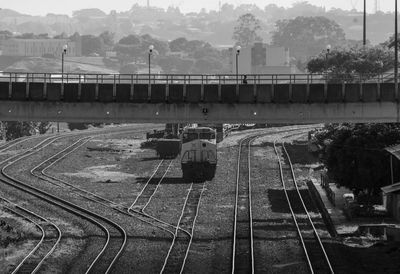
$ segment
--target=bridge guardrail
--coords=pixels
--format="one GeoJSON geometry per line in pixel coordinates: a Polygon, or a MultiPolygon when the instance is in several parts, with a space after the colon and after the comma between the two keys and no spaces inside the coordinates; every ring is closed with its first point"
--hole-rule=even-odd
{"type": "MultiPolygon", "coordinates": [[[[0,72],[0,82],[24,82],[69,83],[132,84],[199,84],[230,84],[234,85],[243,83],[244,75],[228,74],[209,75],[195,74],[90,74],[68,73],[61,74],[59,73],[30,73],[8,72],[0,72]]],[[[386,74],[337,74],[333,75],[329,74],[246,74],[247,84],[289,84],[344,83],[369,83],[374,82],[379,83],[394,82],[394,73],[388,73],[386,74]]]]}

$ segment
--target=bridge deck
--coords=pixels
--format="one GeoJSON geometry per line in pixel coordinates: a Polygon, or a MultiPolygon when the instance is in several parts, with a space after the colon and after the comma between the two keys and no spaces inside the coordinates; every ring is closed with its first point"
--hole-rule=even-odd
{"type": "Polygon", "coordinates": [[[240,77],[221,75],[216,76],[188,75],[167,75],[163,77],[159,75],[68,75],[34,74],[10,74],[0,76],[0,104],[3,110],[0,114],[3,120],[18,119],[48,119],[85,120],[146,121],[154,121],[177,119],[186,121],[210,119],[241,121],[247,121],[275,119],[280,122],[298,120],[301,112],[303,122],[318,120],[318,116],[326,120],[345,119],[349,114],[342,113],[338,117],[337,110],[345,107],[349,113],[358,113],[362,110],[362,114],[356,115],[352,118],[363,120],[375,117],[379,121],[397,121],[399,114],[394,110],[398,108],[398,90],[393,82],[387,82],[388,78],[381,76],[365,81],[336,81],[316,75],[260,75],[248,76],[247,84],[242,83],[240,77]],[[145,112],[141,115],[129,112],[133,105],[145,112]],[[70,110],[80,114],[80,116],[66,115],[70,110]],[[97,115],[87,115],[88,108],[97,115]],[[384,103],[386,109],[380,111],[384,103]],[[394,109],[387,113],[388,107],[394,109]],[[312,114],[314,108],[318,110],[312,114]],[[335,111],[335,116],[330,110],[335,111]],[[265,112],[267,106],[269,111],[265,112]]]}

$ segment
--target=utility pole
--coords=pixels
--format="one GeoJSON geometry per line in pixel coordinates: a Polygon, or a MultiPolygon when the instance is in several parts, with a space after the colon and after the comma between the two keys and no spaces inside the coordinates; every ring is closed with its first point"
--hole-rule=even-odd
{"type": "Polygon", "coordinates": [[[364,0],[364,4],[363,19],[363,45],[365,48],[366,42],[366,0],[364,0]]]}

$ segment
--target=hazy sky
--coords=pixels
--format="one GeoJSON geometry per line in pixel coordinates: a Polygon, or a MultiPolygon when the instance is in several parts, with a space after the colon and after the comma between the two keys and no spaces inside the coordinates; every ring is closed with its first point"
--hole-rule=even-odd
{"type": "MultiPolygon", "coordinates": [[[[128,10],[136,3],[143,6],[147,4],[147,0],[117,0],[113,1],[107,0],[23,0],[0,0],[0,8],[8,8],[23,13],[35,15],[44,15],[48,13],[58,13],[71,15],[72,11],[87,8],[98,8],[108,13],[111,10],[124,11],[128,10]]],[[[151,6],[157,6],[165,8],[171,5],[175,6],[179,6],[182,12],[197,11],[204,7],[208,10],[212,9],[217,10],[219,0],[149,0],[151,6]]],[[[320,6],[324,6],[328,9],[332,7],[336,7],[349,10],[354,7],[362,11],[363,5],[363,0],[308,0],[309,3],[320,6]]],[[[263,8],[270,3],[274,3],[280,6],[288,7],[300,0],[221,0],[221,4],[230,3],[235,5],[244,4],[256,4],[263,8]]],[[[379,6],[381,11],[394,11],[394,1],[384,0],[378,0],[379,6]]],[[[375,0],[367,0],[368,11],[372,11],[375,4],[375,0]]]]}

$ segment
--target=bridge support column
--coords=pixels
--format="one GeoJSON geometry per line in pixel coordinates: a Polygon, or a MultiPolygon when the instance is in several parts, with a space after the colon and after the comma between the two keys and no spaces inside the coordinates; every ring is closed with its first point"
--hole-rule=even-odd
{"type": "Polygon", "coordinates": [[[96,83],[95,88],[95,100],[98,101],[99,99],[99,85],[100,84],[96,83]]]}
{"type": "Polygon", "coordinates": [[[80,83],[78,83],[78,91],[77,100],[80,101],[82,97],[82,84],[80,83]]]}
{"type": "Polygon", "coordinates": [[[380,102],[381,100],[381,86],[379,82],[377,84],[377,101],[380,102]]]}
{"type": "Polygon", "coordinates": [[[8,87],[8,98],[11,99],[12,95],[12,84],[11,77],[10,75],[10,79],[8,87]]]}
{"type": "Polygon", "coordinates": [[[253,101],[256,102],[257,102],[258,98],[257,97],[257,86],[255,83],[253,86],[253,101]]]}
{"type": "Polygon", "coordinates": [[[47,97],[47,77],[45,73],[44,78],[43,93],[43,99],[45,99],[46,101],[47,97]]]}
{"type": "Polygon", "coordinates": [[[345,97],[346,99],[345,92],[345,83],[342,83],[341,97],[341,101],[344,102],[345,102],[345,97]]]}
{"type": "Polygon", "coordinates": [[[148,90],[147,99],[149,103],[151,101],[151,97],[152,93],[150,80],[149,79],[148,90]]]}
{"type": "Polygon", "coordinates": [[[131,81],[130,88],[130,96],[129,94],[130,101],[132,101],[134,97],[134,85],[131,81]]]}
{"type": "Polygon", "coordinates": [[[29,75],[27,75],[26,87],[25,85],[26,88],[25,95],[26,100],[27,99],[29,99],[29,75]]]}

